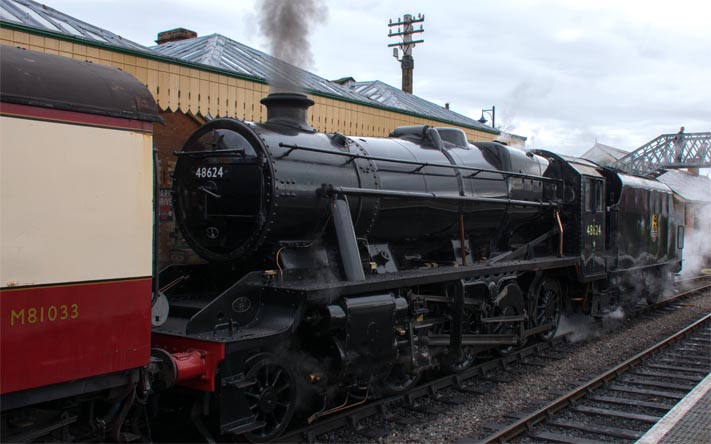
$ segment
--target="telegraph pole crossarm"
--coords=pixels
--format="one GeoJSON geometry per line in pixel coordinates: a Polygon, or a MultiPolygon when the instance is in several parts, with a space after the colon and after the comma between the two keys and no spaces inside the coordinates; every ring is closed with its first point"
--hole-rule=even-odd
{"type": "Polygon", "coordinates": [[[402,91],[412,94],[413,90],[413,80],[414,60],[412,56],[412,51],[415,45],[424,42],[424,40],[413,40],[411,35],[424,32],[423,26],[421,23],[419,29],[415,29],[414,24],[424,22],[425,18],[421,13],[416,18],[409,14],[404,14],[402,21],[399,17],[395,23],[391,19],[389,23],[389,37],[401,37],[401,41],[397,43],[389,44],[388,47],[393,47],[393,56],[401,62],[402,76],[402,91]],[[403,52],[402,58],[399,59],[398,48],[403,52]],[[397,27],[397,31],[393,33],[393,27],[397,27]]]}

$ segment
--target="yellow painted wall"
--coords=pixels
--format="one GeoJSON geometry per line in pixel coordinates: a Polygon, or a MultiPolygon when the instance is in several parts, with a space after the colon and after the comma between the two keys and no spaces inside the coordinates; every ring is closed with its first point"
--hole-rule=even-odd
{"type": "MultiPolygon", "coordinates": [[[[21,31],[4,28],[0,28],[0,44],[19,47],[117,67],[133,75],[146,85],[163,111],[174,111],[218,117],[231,117],[258,122],[266,120],[266,109],[258,101],[269,93],[268,85],[175,64],[117,52],[21,31]]],[[[324,132],[340,132],[348,135],[373,136],[385,137],[396,127],[406,125],[453,126],[435,120],[423,119],[400,113],[318,96],[312,96],[315,104],[309,111],[310,124],[317,130],[324,132]]],[[[496,138],[495,134],[459,127],[466,132],[469,141],[490,141],[496,138]]]]}

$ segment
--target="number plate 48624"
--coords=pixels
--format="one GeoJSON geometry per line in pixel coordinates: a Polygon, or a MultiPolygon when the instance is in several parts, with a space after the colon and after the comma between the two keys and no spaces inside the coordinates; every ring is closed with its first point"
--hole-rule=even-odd
{"type": "Polygon", "coordinates": [[[199,178],[220,178],[224,177],[225,173],[222,166],[218,167],[215,166],[211,167],[201,167],[196,169],[195,176],[199,178]]]}

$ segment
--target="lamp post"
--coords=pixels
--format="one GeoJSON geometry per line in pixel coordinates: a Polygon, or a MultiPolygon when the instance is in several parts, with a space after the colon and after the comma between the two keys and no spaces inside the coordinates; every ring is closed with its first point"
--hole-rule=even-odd
{"type": "Polygon", "coordinates": [[[491,106],[493,107],[490,109],[482,109],[482,113],[481,117],[478,121],[483,124],[486,124],[488,120],[484,117],[485,112],[486,113],[490,115],[492,124],[491,125],[494,129],[495,127],[495,106],[491,106]]]}

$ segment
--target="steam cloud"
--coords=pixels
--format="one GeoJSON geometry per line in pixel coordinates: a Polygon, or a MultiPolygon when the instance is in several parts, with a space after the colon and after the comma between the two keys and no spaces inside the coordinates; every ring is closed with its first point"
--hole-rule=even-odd
{"type": "Polygon", "coordinates": [[[686,231],[683,253],[683,265],[682,276],[687,277],[691,277],[697,275],[705,268],[711,268],[711,203],[699,208],[698,208],[694,227],[686,231]]]}
{"type": "Polygon", "coordinates": [[[321,0],[263,0],[259,8],[258,17],[260,31],[269,41],[271,55],[279,60],[270,76],[267,80],[271,87],[271,92],[302,92],[304,79],[302,70],[295,66],[307,69],[313,65],[313,57],[309,42],[309,35],[316,25],[326,20],[328,10],[321,0]]]}
{"type": "Polygon", "coordinates": [[[615,310],[606,314],[598,321],[592,316],[581,314],[574,314],[562,315],[560,321],[556,336],[568,335],[568,341],[573,343],[582,342],[600,337],[620,327],[625,321],[626,315],[623,308],[619,307],[615,310]]]}

